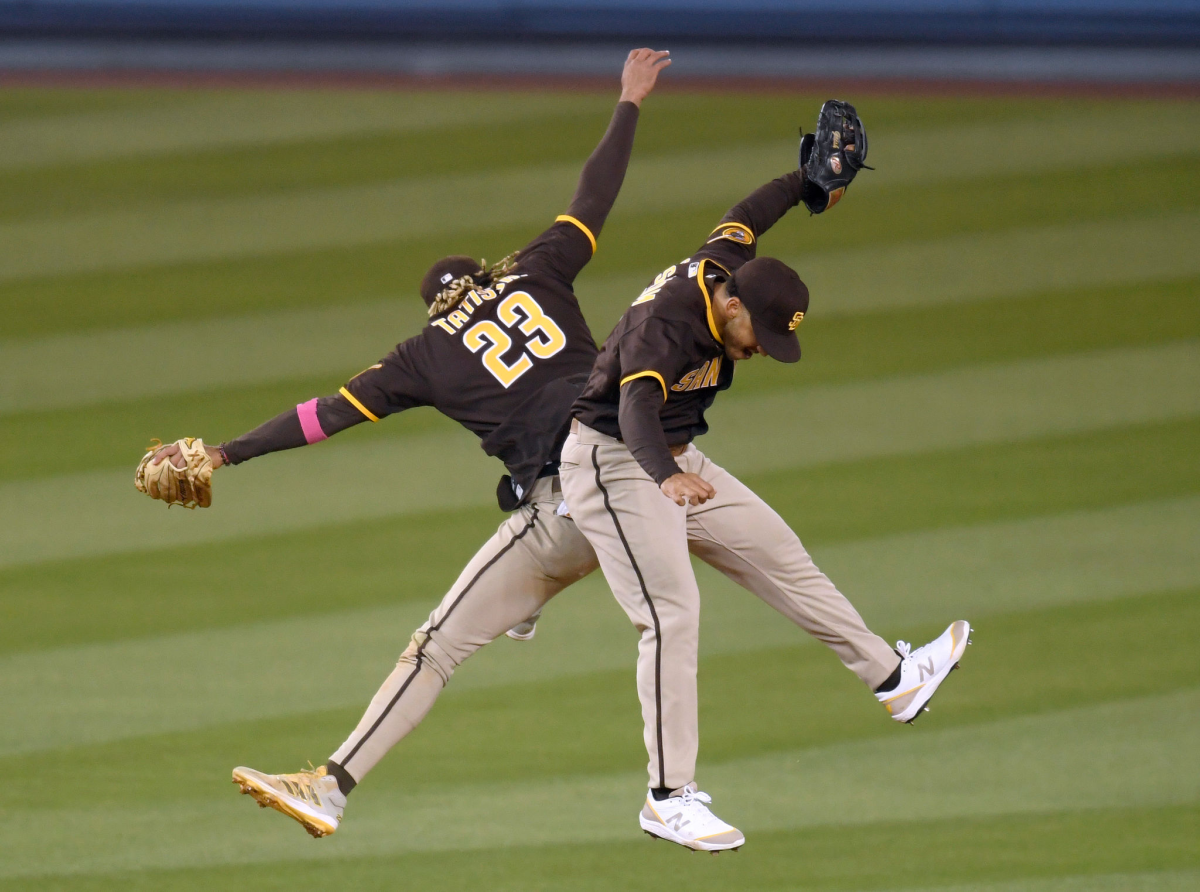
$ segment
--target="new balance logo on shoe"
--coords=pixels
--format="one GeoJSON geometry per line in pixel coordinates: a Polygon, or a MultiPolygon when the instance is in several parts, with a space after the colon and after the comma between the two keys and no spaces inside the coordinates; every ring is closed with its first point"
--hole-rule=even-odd
{"type": "Polygon", "coordinates": [[[876,691],[876,696],[896,721],[910,723],[923,712],[928,710],[929,700],[950,673],[958,664],[969,641],[970,624],[962,620],[954,622],[937,639],[915,650],[905,641],[897,641],[896,652],[901,658],[898,682],[888,691],[876,691]]]}
{"type": "Polygon", "coordinates": [[[690,823],[690,820],[683,820],[683,813],[678,813],[665,819],[665,822],[674,830],[678,832],[682,827],[690,823]]]}

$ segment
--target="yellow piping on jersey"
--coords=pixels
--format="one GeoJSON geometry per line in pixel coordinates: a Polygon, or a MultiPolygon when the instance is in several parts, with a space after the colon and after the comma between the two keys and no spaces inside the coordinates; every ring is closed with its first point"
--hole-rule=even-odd
{"type": "Polygon", "coordinates": [[[350,393],[346,387],[341,387],[338,392],[343,396],[366,417],[372,422],[378,422],[379,418],[371,412],[356,398],[350,393]]]}
{"type": "Polygon", "coordinates": [[[643,377],[652,377],[658,380],[663,389],[664,395],[664,402],[666,402],[667,396],[667,386],[662,376],[657,372],[652,370],[648,370],[627,376],[620,381],[620,387],[622,387],[627,383],[635,379],[643,377]]]}
{"type": "Polygon", "coordinates": [[[588,227],[573,216],[563,214],[556,217],[555,222],[567,222],[571,223],[580,229],[587,237],[591,245],[593,255],[597,249],[597,242],[595,237],[588,227]]]}
{"type": "Polygon", "coordinates": [[[713,336],[718,343],[723,345],[723,340],[716,327],[712,309],[712,304],[710,296],[704,280],[705,270],[705,265],[710,261],[706,259],[700,262],[697,272],[696,278],[705,301],[708,325],[713,336]]]}

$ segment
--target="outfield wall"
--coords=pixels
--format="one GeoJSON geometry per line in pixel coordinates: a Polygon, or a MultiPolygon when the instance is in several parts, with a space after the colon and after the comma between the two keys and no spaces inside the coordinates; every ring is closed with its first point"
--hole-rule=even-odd
{"type": "Polygon", "coordinates": [[[311,38],[562,39],[648,39],[812,41],[845,40],[894,42],[1080,44],[1168,46],[1200,46],[1200,0],[863,0],[593,0],[243,0],[0,0],[0,36],[130,36],[311,38]]]}

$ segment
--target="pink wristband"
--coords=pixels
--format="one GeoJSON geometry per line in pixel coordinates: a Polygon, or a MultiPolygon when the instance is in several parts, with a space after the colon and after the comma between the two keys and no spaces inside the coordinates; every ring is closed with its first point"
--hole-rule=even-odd
{"type": "Polygon", "coordinates": [[[298,416],[307,444],[313,444],[328,438],[320,426],[317,414],[317,399],[315,398],[296,406],[298,416]]]}

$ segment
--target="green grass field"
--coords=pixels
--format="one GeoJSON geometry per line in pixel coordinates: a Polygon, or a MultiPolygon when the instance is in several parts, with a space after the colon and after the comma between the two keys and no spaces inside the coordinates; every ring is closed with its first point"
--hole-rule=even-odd
{"type": "MultiPolygon", "coordinates": [[[[749,839],[740,854],[704,858],[642,836],[635,820],[646,778],[634,673],[635,634],[596,573],[555,600],[530,644],[501,640],[464,665],[429,718],[355,790],[339,834],[314,842],[294,823],[239,796],[228,775],[237,763],[282,772],[323,761],[341,741],[419,623],[501,517],[491,498],[499,469],[468,434],[426,409],[351,430],[328,443],[218,472],[215,505],[206,512],[169,511],[134,492],[131,471],[149,437],[228,439],[299,401],[330,392],[422,324],[416,286],[429,263],[448,252],[495,259],[521,245],[567,206],[577,171],[605,127],[613,97],[595,94],[0,89],[0,712],[0,890],[443,889],[947,890],[980,892],[1197,889],[1200,872],[1200,104],[1180,102],[1150,126],[1139,102],[853,97],[871,129],[871,162],[839,207],[818,218],[797,210],[763,238],[763,251],[792,261],[814,293],[798,367],[751,361],[712,411],[713,431],[700,445],[771,501],[881,635],[922,643],[956,617],[973,621],[975,643],[925,719],[897,727],[827,650],[703,566],[700,784],[749,839]]],[[[793,162],[795,124],[813,120],[822,96],[663,93],[647,100],[627,185],[576,290],[600,339],[650,276],[689,253],[731,203],[793,162]]]]}

